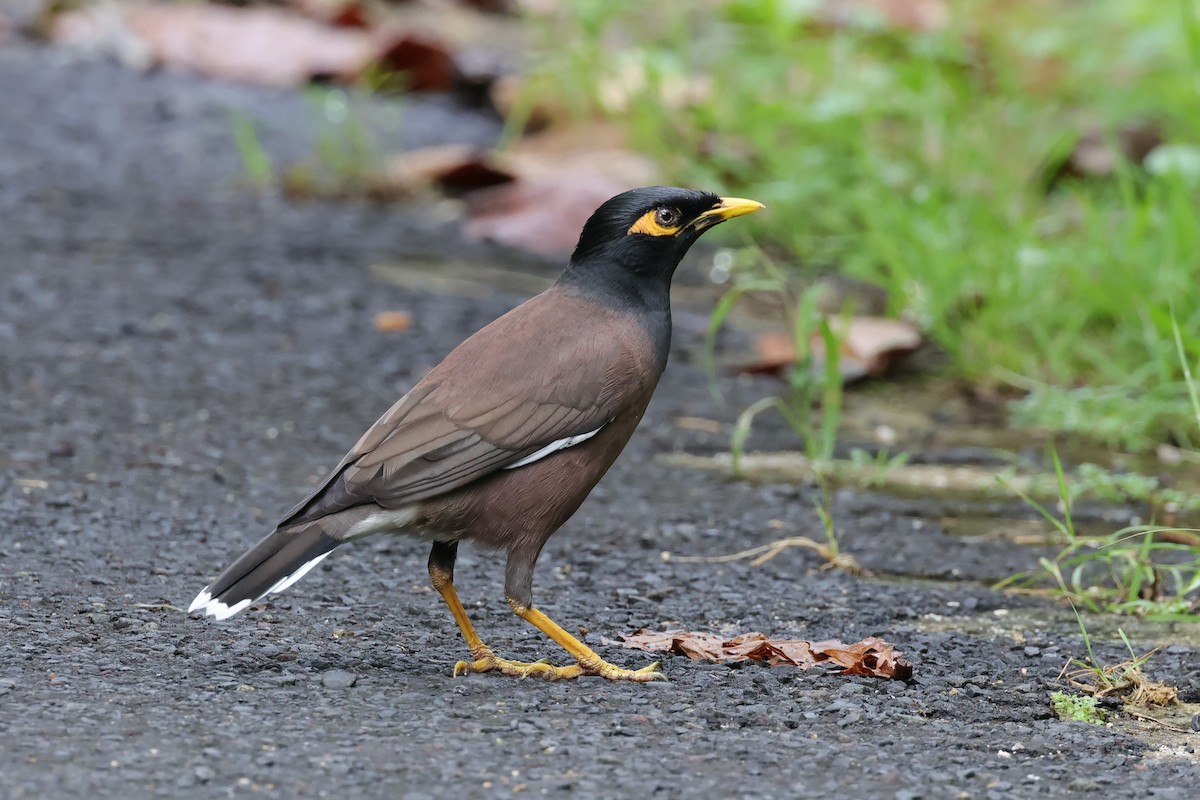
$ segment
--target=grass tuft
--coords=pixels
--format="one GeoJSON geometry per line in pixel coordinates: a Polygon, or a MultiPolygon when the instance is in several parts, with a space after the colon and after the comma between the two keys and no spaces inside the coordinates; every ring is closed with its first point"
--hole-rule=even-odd
{"type": "Polygon", "coordinates": [[[274,180],[274,168],[262,145],[253,120],[240,113],[234,113],[231,117],[232,133],[240,155],[246,175],[252,185],[261,190],[269,188],[274,180]]]}
{"type": "Polygon", "coordinates": [[[1063,721],[1070,721],[1083,722],[1091,724],[1103,724],[1106,718],[1104,710],[1099,707],[1097,700],[1094,696],[1070,694],[1060,691],[1051,692],[1051,705],[1056,715],[1063,721]]]}
{"type": "MultiPolygon", "coordinates": [[[[1123,528],[1101,539],[1080,537],[1071,516],[1073,485],[1068,481],[1056,450],[1050,450],[1056,479],[1061,520],[1014,483],[1009,487],[1054,527],[1065,545],[1053,559],[1039,558],[1041,570],[1022,573],[1001,582],[998,587],[1033,584],[1046,576],[1074,607],[1082,606],[1093,612],[1106,611],[1194,621],[1200,616],[1200,531],[1156,525],[1136,525],[1123,528]]],[[[1158,485],[1141,476],[1111,476],[1097,468],[1087,469],[1080,467],[1081,485],[1103,498],[1118,501],[1154,492],[1158,485]]],[[[1179,327],[1173,312],[1169,316],[1179,362],[1200,429],[1200,397],[1179,334],[1179,327]]]]}
{"type": "Polygon", "coordinates": [[[1118,632],[1129,654],[1129,659],[1114,664],[1104,664],[1095,656],[1090,636],[1078,610],[1074,609],[1087,654],[1085,659],[1073,659],[1063,668],[1060,679],[1065,677],[1069,685],[1094,700],[1111,697],[1120,699],[1129,706],[1168,706],[1178,703],[1178,691],[1173,687],[1147,678],[1142,668],[1156,652],[1156,648],[1140,655],[1136,654],[1132,643],[1122,629],[1118,632]]]}

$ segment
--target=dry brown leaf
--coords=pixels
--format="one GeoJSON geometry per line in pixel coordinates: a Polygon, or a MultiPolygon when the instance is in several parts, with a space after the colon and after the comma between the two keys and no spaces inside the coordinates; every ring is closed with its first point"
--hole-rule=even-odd
{"type": "Polygon", "coordinates": [[[554,130],[522,140],[512,151],[496,156],[496,165],[514,176],[513,182],[468,195],[468,220],[464,229],[468,236],[496,241],[512,246],[555,257],[571,253],[577,241],[580,229],[598,206],[616,194],[634,187],[655,183],[659,172],[653,162],[616,144],[617,134],[601,125],[586,128],[554,130]]]}
{"type": "Polygon", "coordinates": [[[349,2],[343,4],[328,20],[329,24],[338,27],[362,29],[370,28],[370,22],[368,12],[360,2],[349,2]]]}
{"type": "Polygon", "coordinates": [[[406,152],[389,160],[385,170],[384,180],[402,194],[410,194],[435,186],[450,191],[461,192],[491,187],[514,180],[514,175],[496,165],[495,160],[491,155],[466,145],[439,145],[406,152]]]}
{"type": "Polygon", "coordinates": [[[57,15],[50,36],[60,43],[110,53],[127,65],[145,69],[157,64],[229,80],[283,87],[302,85],[317,77],[351,82],[375,63],[406,75],[406,88],[418,91],[445,91],[453,88],[456,72],[452,56],[436,37],[391,29],[372,29],[365,8],[354,1],[333,6],[313,3],[298,10],[264,7],[245,8],[205,4],[101,4],[57,15]]]}
{"type": "Polygon", "coordinates": [[[172,68],[188,70],[228,80],[250,82],[283,87],[301,85],[316,76],[329,76],[344,80],[351,80],[374,59],[377,47],[370,35],[358,30],[331,27],[287,11],[271,8],[237,8],[208,5],[173,5],[131,6],[124,16],[130,28],[148,46],[158,62],[172,68]]]}
{"type": "Polygon", "coordinates": [[[406,88],[413,91],[448,91],[453,88],[456,70],[453,58],[444,45],[434,37],[425,34],[405,33],[390,37],[379,51],[378,62],[383,66],[394,71],[404,73],[406,88]]]}
{"type": "Polygon", "coordinates": [[[811,642],[805,640],[771,639],[759,632],[749,632],[728,639],[711,633],[680,630],[658,632],[642,629],[615,642],[633,649],[680,654],[696,660],[705,660],[723,663],[759,660],[773,666],[784,665],[807,669],[817,664],[829,663],[842,667],[839,674],[863,675],[907,681],[912,679],[912,665],[903,659],[893,646],[874,636],[852,644],[831,640],[811,642]]]}
{"type": "Polygon", "coordinates": [[[409,330],[412,325],[412,316],[406,311],[394,310],[396,311],[386,311],[377,313],[374,319],[374,324],[377,331],[384,332],[401,332],[409,330]]]}
{"type": "Polygon", "coordinates": [[[601,173],[577,171],[565,174],[564,179],[574,181],[574,185],[534,178],[479,191],[468,196],[468,219],[463,230],[468,237],[492,241],[552,257],[559,257],[571,253],[577,242],[580,229],[597,206],[614,195],[631,187],[613,182],[601,173]]]}
{"type": "Polygon", "coordinates": [[[372,13],[361,0],[288,0],[287,5],[304,15],[324,23],[338,27],[365,29],[373,27],[372,13]]]}
{"type": "MultiPolygon", "coordinates": [[[[918,329],[910,323],[892,318],[865,316],[855,316],[846,320],[841,317],[835,317],[830,320],[831,329],[840,342],[842,350],[864,363],[868,374],[875,375],[885,370],[895,356],[913,351],[920,345],[922,338],[918,329]]],[[[819,357],[823,357],[823,340],[820,349],[813,352],[819,357]]]]}
{"type": "Polygon", "coordinates": [[[775,331],[768,331],[756,335],[754,339],[755,357],[753,361],[738,365],[737,372],[749,374],[776,374],[796,363],[797,355],[794,339],[789,333],[775,331]]]}
{"type": "MultiPolygon", "coordinates": [[[[884,373],[895,360],[916,349],[921,343],[921,333],[911,324],[890,317],[852,317],[847,323],[840,316],[830,319],[830,325],[840,342],[839,371],[844,381],[849,382],[884,373]]],[[[756,356],[753,361],[739,366],[739,372],[757,374],[776,374],[797,362],[794,338],[788,333],[771,331],[759,334],[755,339],[756,356]]],[[[810,336],[809,345],[815,368],[823,369],[825,358],[824,340],[818,332],[810,336]]]]}

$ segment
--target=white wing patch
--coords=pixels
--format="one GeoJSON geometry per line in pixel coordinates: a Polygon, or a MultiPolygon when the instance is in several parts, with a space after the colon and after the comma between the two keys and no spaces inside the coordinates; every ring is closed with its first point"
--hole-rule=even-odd
{"type": "Polygon", "coordinates": [[[414,506],[407,506],[399,509],[381,511],[366,518],[349,528],[344,536],[345,542],[383,532],[396,533],[402,532],[417,517],[417,512],[414,506]]]}
{"type": "Polygon", "coordinates": [[[522,459],[506,466],[505,469],[513,469],[528,465],[544,458],[558,451],[574,446],[595,436],[604,426],[604,424],[592,431],[554,441],[522,459]]]}

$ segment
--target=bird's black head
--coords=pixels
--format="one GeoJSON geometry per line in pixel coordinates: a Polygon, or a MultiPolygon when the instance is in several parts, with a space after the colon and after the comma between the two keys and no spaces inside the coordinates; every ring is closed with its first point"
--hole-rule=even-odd
{"type": "Polygon", "coordinates": [[[615,196],[600,206],[586,223],[564,278],[569,281],[618,288],[636,282],[647,289],[667,287],[679,262],[704,231],[726,220],[762,209],[762,203],[736,198],[723,198],[711,193],[675,187],[658,186],[634,189],[615,196]]]}

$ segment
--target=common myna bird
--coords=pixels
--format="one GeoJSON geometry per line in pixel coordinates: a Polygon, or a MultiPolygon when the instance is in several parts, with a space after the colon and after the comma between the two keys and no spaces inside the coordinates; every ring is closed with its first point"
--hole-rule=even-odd
{"type": "Polygon", "coordinates": [[[225,619],[245,609],[262,596],[287,589],[342,544],[378,533],[406,534],[433,542],[427,567],[433,584],[449,607],[474,659],[457,663],[453,674],[494,671],[509,675],[557,679],[596,674],[612,680],[648,681],[661,678],[657,663],[634,671],[611,665],[532,605],[532,581],[535,564],[546,541],[575,511],[618,456],[641,419],[666,364],[671,334],[669,287],[679,261],[703,232],[723,221],[762,209],[761,203],[680,188],[650,187],[627,191],[605,202],[586,222],[568,267],[550,288],[487,325],[454,349],[371,427],[316,490],[292,509],[274,530],[229,566],[195,598],[189,609],[225,619]],[[456,593],[452,573],[461,540],[506,552],[505,592],[511,609],[566,649],[576,664],[559,667],[542,662],[524,663],[497,657],[477,634],[456,593]]]}

